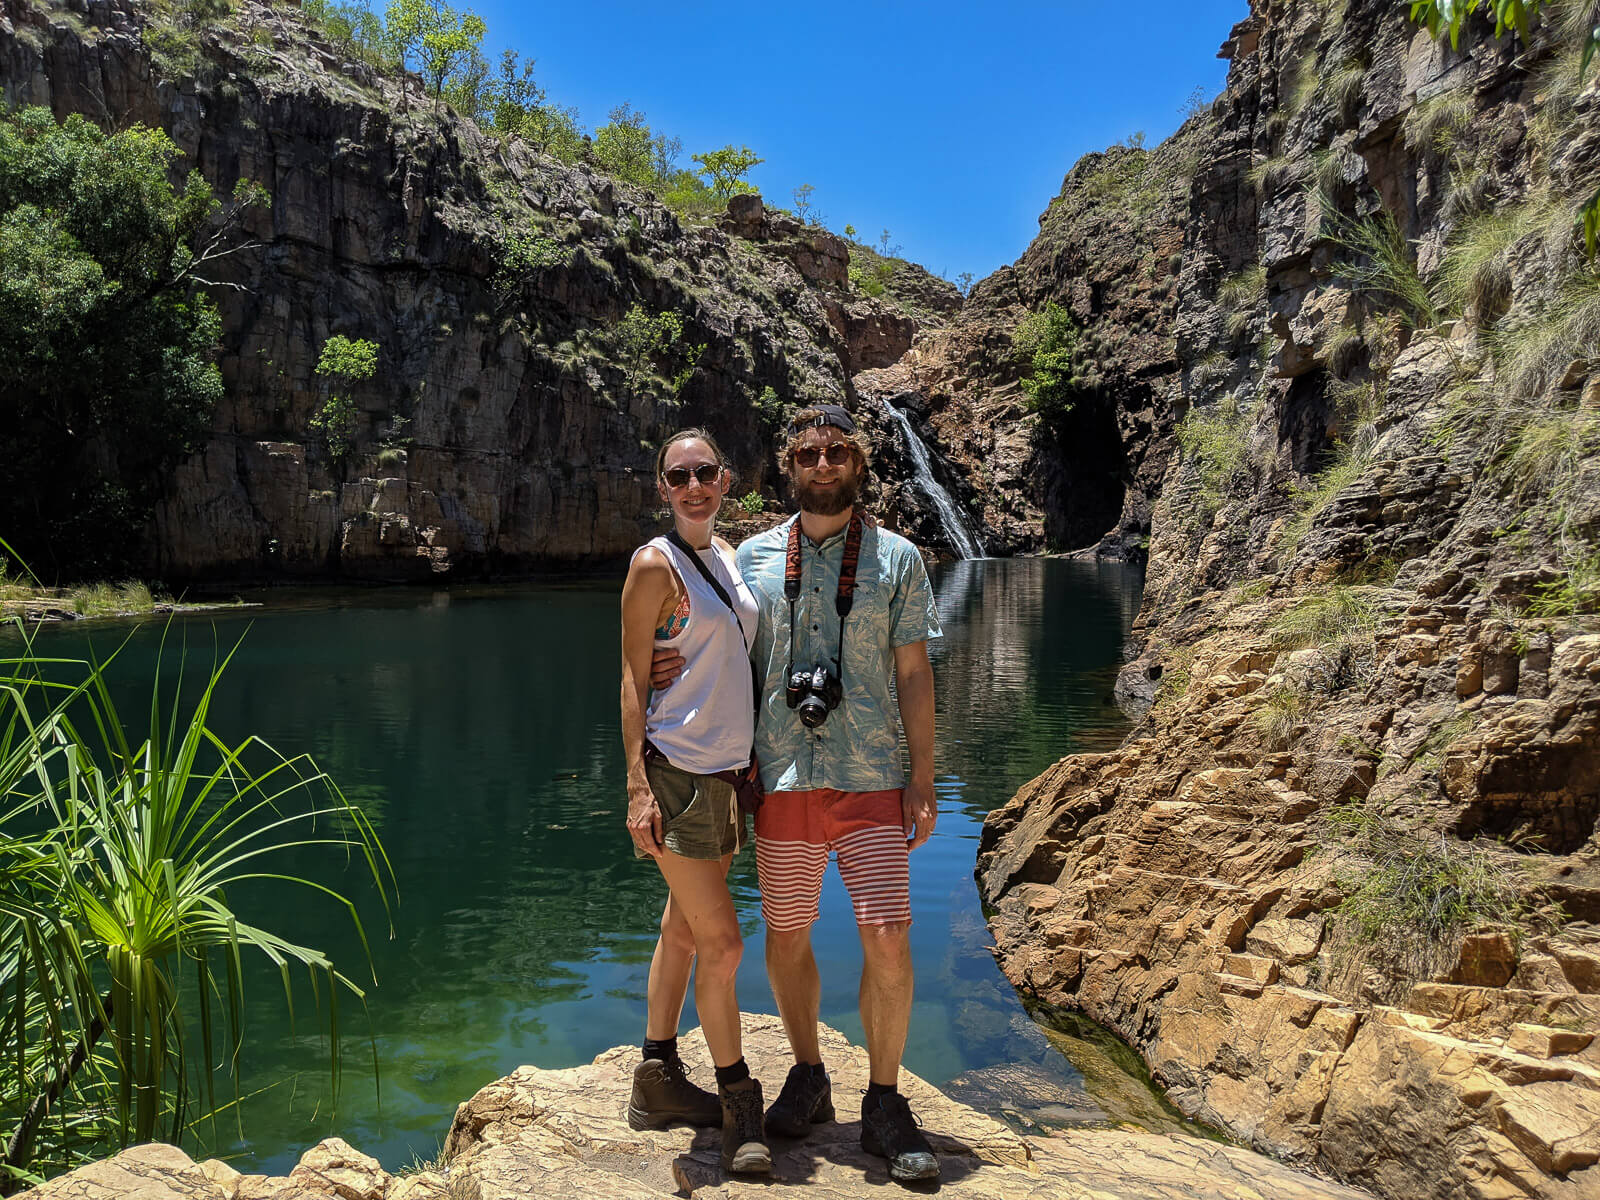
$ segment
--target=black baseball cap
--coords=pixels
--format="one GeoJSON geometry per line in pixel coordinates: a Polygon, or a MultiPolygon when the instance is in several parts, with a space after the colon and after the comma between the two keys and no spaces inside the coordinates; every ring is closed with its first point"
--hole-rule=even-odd
{"type": "Polygon", "coordinates": [[[814,411],[817,415],[792,420],[788,428],[788,435],[793,437],[809,429],[827,426],[835,427],[846,433],[855,433],[857,429],[856,423],[847,411],[841,406],[829,403],[820,403],[807,406],[807,411],[814,411]]]}

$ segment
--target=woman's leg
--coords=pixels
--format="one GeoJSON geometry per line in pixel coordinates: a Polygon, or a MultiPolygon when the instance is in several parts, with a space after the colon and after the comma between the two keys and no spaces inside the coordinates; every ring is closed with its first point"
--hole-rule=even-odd
{"type": "MultiPolygon", "coordinates": [[[[697,1011],[715,1066],[732,1066],[742,1057],[739,1014],[735,991],[736,975],[743,949],[736,913],[725,879],[732,855],[716,860],[689,859],[666,849],[657,861],[672,894],[667,910],[681,917],[691,933],[697,1011]]],[[[657,973],[652,961],[650,1011],[652,1024],[660,1007],[664,1015],[666,1002],[656,998],[657,973]]],[[[659,985],[664,989],[673,981],[669,973],[663,970],[659,985]]],[[[663,942],[658,944],[657,957],[666,938],[667,920],[663,918],[663,942]]],[[[676,1003],[681,1010],[683,990],[680,984],[676,1003]]]]}
{"type": "Polygon", "coordinates": [[[647,1022],[645,1034],[647,1039],[666,1040],[676,1036],[695,955],[695,946],[692,930],[670,893],[660,922],[660,935],[652,957],[647,986],[647,1022]]]}

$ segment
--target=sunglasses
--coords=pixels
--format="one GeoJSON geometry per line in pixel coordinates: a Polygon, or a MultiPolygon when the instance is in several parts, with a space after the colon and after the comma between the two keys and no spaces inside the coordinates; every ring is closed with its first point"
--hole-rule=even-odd
{"type": "Polygon", "coordinates": [[[703,486],[710,487],[718,481],[723,468],[716,463],[703,463],[693,468],[683,467],[676,467],[664,470],[663,477],[669,489],[677,490],[686,487],[692,478],[696,480],[703,486]]]}
{"type": "Polygon", "coordinates": [[[852,460],[853,449],[849,444],[842,441],[834,441],[824,448],[810,447],[802,447],[794,451],[794,461],[801,467],[807,469],[815,468],[824,456],[829,465],[840,466],[852,460]]]}

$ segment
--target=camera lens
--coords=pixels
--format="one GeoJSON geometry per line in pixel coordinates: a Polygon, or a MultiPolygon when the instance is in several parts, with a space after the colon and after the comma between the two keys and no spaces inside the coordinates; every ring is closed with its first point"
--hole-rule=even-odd
{"type": "Polygon", "coordinates": [[[830,710],[828,705],[822,699],[813,693],[808,695],[797,705],[797,712],[802,724],[809,728],[815,728],[821,725],[826,719],[830,710]]]}

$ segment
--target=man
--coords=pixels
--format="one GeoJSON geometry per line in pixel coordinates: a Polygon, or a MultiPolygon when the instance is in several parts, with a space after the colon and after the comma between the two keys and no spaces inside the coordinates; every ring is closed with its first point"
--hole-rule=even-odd
{"type": "MultiPolygon", "coordinates": [[[[862,1107],[862,1148],[888,1159],[891,1176],[901,1180],[937,1180],[940,1167],[896,1083],[912,1006],[908,854],[933,832],[937,817],[933,780],[934,688],[926,641],[941,634],[926,570],[912,543],[865,520],[856,503],[871,461],[851,416],[840,406],[820,403],[796,415],[778,459],[801,509],[791,520],[742,544],[737,562],[761,609],[752,655],[761,687],[755,746],[767,795],[756,819],[758,870],[765,923],[767,972],[796,1062],[765,1118],[768,1134],[797,1137],[834,1116],[830,1084],[817,1041],[821,985],[810,939],[830,850],[850,895],[863,948],[860,1007],[871,1075],[862,1107]],[[903,776],[899,725],[903,725],[911,778],[903,776]],[[898,697],[899,724],[890,693],[891,679],[898,697]]],[[[671,657],[660,655],[655,679],[670,678],[671,657]]]]}

